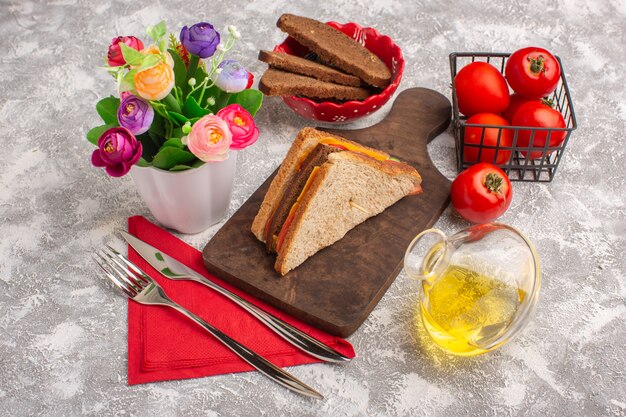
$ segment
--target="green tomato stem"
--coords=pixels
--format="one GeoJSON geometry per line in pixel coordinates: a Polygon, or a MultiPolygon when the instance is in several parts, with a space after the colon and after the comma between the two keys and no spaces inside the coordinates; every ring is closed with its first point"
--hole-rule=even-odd
{"type": "Polygon", "coordinates": [[[528,58],[531,62],[531,66],[530,67],[531,71],[535,74],[539,74],[541,72],[545,71],[545,60],[543,56],[539,55],[536,59],[534,58],[528,58]]]}
{"type": "Polygon", "coordinates": [[[485,178],[484,185],[490,192],[494,194],[498,194],[502,192],[503,182],[503,178],[497,174],[492,172],[488,174],[485,178]]]}

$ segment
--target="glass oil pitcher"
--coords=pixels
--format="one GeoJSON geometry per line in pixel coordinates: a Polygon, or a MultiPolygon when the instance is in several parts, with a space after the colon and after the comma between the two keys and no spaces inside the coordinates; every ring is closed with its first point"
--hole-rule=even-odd
{"type": "Polygon", "coordinates": [[[469,227],[449,237],[437,229],[429,229],[419,234],[410,244],[404,257],[404,267],[409,277],[420,280],[422,287],[420,298],[421,317],[427,331],[436,344],[452,354],[467,356],[482,354],[498,347],[514,338],[527,323],[538,299],[540,286],[540,271],[538,257],[530,241],[515,228],[500,223],[487,223],[469,227]]]}

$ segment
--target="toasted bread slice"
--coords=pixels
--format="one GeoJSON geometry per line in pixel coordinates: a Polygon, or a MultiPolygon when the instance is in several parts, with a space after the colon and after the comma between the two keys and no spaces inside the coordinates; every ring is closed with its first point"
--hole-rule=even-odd
{"type": "Polygon", "coordinates": [[[275,270],[283,276],[314,254],[344,237],[347,232],[370,217],[377,215],[407,195],[414,192],[420,186],[421,178],[418,172],[412,167],[403,163],[386,161],[382,162],[357,152],[346,151],[329,154],[327,163],[322,165],[294,211],[293,217],[279,250],[275,265],[275,270]]]}
{"type": "Polygon", "coordinates": [[[283,14],[277,22],[277,26],[307,48],[316,53],[320,61],[331,66],[358,77],[368,84],[380,88],[385,88],[390,83],[391,73],[389,69],[381,59],[358,42],[342,32],[328,25],[313,19],[287,14],[283,14]]]}
{"type": "Polygon", "coordinates": [[[267,63],[273,68],[311,77],[323,81],[344,85],[353,86],[357,87],[361,85],[361,80],[357,77],[344,73],[335,69],[307,59],[284,53],[280,53],[261,50],[258,57],[259,60],[267,63]]]}
{"type": "Polygon", "coordinates": [[[276,253],[279,234],[293,207],[309,182],[313,174],[318,168],[326,162],[330,153],[341,152],[341,148],[320,143],[304,158],[301,159],[300,167],[294,174],[290,180],[283,195],[266,227],[264,232],[266,247],[268,253],[276,253]]]}
{"type": "Polygon", "coordinates": [[[339,136],[317,130],[309,127],[305,127],[298,134],[279,168],[277,173],[271,183],[258,212],[253,222],[251,229],[253,233],[260,241],[265,242],[264,235],[264,230],[270,217],[273,213],[280,201],[291,179],[298,169],[301,161],[322,141],[328,138],[333,138],[343,142],[351,144],[373,152],[388,156],[386,153],[359,144],[339,136]]]}
{"type": "Polygon", "coordinates": [[[319,80],[314,78],[283,71],[272,68],[268,68],[264,73],[259,83],[259,90],[269,96],[284,96],[299,95],[311,98],[318,99],[353,100],[364,100],[372,94],[369,90],[359,87],[347,86],[319,80]]]}

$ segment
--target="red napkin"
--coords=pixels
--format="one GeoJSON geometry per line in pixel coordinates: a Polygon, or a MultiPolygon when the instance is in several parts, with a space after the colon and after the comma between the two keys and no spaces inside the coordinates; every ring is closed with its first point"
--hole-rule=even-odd
{"type": "MultiPolygon", "coordinates": [[[[228,373],[249,371],[254,369],[194,323],[169,307],[145,306],[129,300],[128,311],[128,381],[130,385],[157,381],[193,378],[228,373]]],[[[159,283],[173,300],[195,313],[224,332],[280,367],[319,362],[319,360],[300,351],[275,334],[235,304],[216,292],[200,284],[188,281],[173,281],[164,277],[148,264],[129,245],[128,250],[130,260],[159,283]]],[[[355,355],[352,345],[348,342],[307,325],[223,282],[205,270],[201,252],[140,216],[128,218],[128,230],[131,234],[170,255],[222,287],[226,288],[272,314],[288,322],[352,359],[355,355]]]]}

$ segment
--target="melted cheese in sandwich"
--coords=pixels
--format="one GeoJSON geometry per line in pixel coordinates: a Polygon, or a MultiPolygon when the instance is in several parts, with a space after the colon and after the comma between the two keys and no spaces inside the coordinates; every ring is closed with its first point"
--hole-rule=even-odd
{"type": "MultiPolygon", "coordinates": [[[[341,140],[336,138],[331,137],[327,137],[323,139],[317,144],[323,144],[331,146],[336,146],[342,148],[342,149],[361,153],[368,156],[380,161],[385,161],[389,159],[389,158],[386,154],[357,145],[347,142],[341,140]]],[[[298,170],[309,155],[312,150],[305,153],[299,158],[296,170],[298,170]]]]}
{"type": "Polygon", "coordinates": [[[332,137],[327,138],[323,139],[318,143],[334,146],[339,146],[345,148],[346,150],[358,152],[364,154],[380,161],[384,161],[390,158],[386,154],[357,145],[337,139],[332,137]]]}
{"type": "Polygon", "coordinates": [[[321,167],[317,166],[313,168],[313,169],[302,191],[298,197],[296,201],[292,206],[286,219],[283,225],[277,238],[277,244],[276,249],[279,250],[282,245],[285,236],[292,222],[294,215],[296,209],[300,201],[305,194],[309,189],[313,180],[316,176],[320,168],[321,167]]]}

